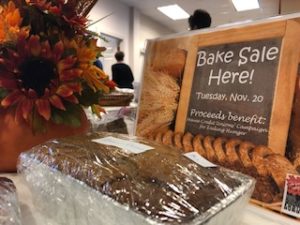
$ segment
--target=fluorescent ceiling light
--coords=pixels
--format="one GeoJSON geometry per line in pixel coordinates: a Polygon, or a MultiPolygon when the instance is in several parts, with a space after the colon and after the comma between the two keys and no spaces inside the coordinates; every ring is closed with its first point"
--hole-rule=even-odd
{"type": "Polygon", "coordinates": [[[248,10],[257,9],[259,8],[259,5],[258,0],[232,0],[233,4],[237,11],[244,11],[248,10]]]}
{"type": "Polygon", "coordinates": [[[167,16],[173,20],[187,19],[190,15],[179,6],[176,4],[172,5],[170,5],[159,7],[157,9],[167,16]]]}

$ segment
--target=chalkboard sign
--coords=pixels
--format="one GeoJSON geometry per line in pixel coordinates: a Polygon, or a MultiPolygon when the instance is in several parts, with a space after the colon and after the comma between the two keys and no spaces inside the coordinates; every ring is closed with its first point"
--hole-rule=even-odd
{"type": "Polygon", "coordinates": [[[186,120],[185,130],[195,134],[200,133],[206,135],[236,137],[258,144],[268,144],[269,129],[273,103],[273,99],[277,78],[282,38],[276,38],[202,47],[198,48],[195,70],[192,85],[186,120]]]}

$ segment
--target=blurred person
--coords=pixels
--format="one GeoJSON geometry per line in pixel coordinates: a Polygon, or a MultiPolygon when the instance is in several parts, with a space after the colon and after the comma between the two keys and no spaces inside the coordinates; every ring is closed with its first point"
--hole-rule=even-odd
{"type": "Polygon", "coordinates": [[[193,15],[190,16],[188,20],[189,25],[190,29],[190,30],[194,30],[204,28],[210,27],[211,25],[211,18],[210,14],[206,11],[201,9],[198,9],[194,11],[193,15]]]}
{"type": "Polygon", "coordinates": [[[100,57],[97,57],[93,64],[102,70],[103,70],[103,65],[100,59],[98,58],[100,57]]]}
{"type": "Polygon", "coordinates": [[[129,66],[123,62],[124,58],[124,54],[122,51],[118,51],[115,55],[115,59],[117,60],[117,63],[113,64],[111,68],[112,70],[112,80],[116,83],[119,88],[126,88],[133,89],[133,85],[134,77],[132,72],[129,66]]]}

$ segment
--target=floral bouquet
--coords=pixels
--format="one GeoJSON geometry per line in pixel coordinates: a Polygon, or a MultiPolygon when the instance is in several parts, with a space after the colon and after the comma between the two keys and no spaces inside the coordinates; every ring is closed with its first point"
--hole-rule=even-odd
{"type": "Polygon", "coordinates": [[[92,111],[99,115],[103,109],[98,104],[101,94],[110,92],[116,86],[102,70],[92,64],[100,53],[106,49],[96,46],[97,36],[87,30],[87,14],[96,1],[60,0],[22,0],[6,1],[0,0],[0,108],[12,111],[16,121],[24,120],[34,132],[46,131],[45,124],[50,121],[56,124],[62,124],[74,127],[80,126],[80,113],[83,107],[91,106],[92,111]]]}

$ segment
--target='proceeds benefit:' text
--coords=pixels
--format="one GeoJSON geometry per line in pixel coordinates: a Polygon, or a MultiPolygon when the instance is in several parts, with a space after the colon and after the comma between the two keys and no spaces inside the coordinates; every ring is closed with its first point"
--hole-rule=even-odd
{"type": "MultiPolygon", "coordinates": [[[[264,62],[276,60],[279,55],[279,48],[274,46],[270,47],[266,46],[259,48],[255,48],[247,46],[240,49],[240,51],[235,54],[232,50],[226,51],[221,51],[219,50],[213,53],[208,53],[205,51],[201,50],[198,52],[197,67],[210,66],[221,63],[228,64],[233,62],[237,64],[238,68],[249,63],[264,63],[264,62]],[[234,60],[238,57],[236,61],[234,60]]],[[[208,86],[213,84],[217,85],[226,84],[233,84],[237,83],[242,84],[252,84],[253,78],[255,74],[255,69],[248,70],[234,71],[229,71],[220,69],[217,71],[212,68],[209,73],[208,86]]]]}

